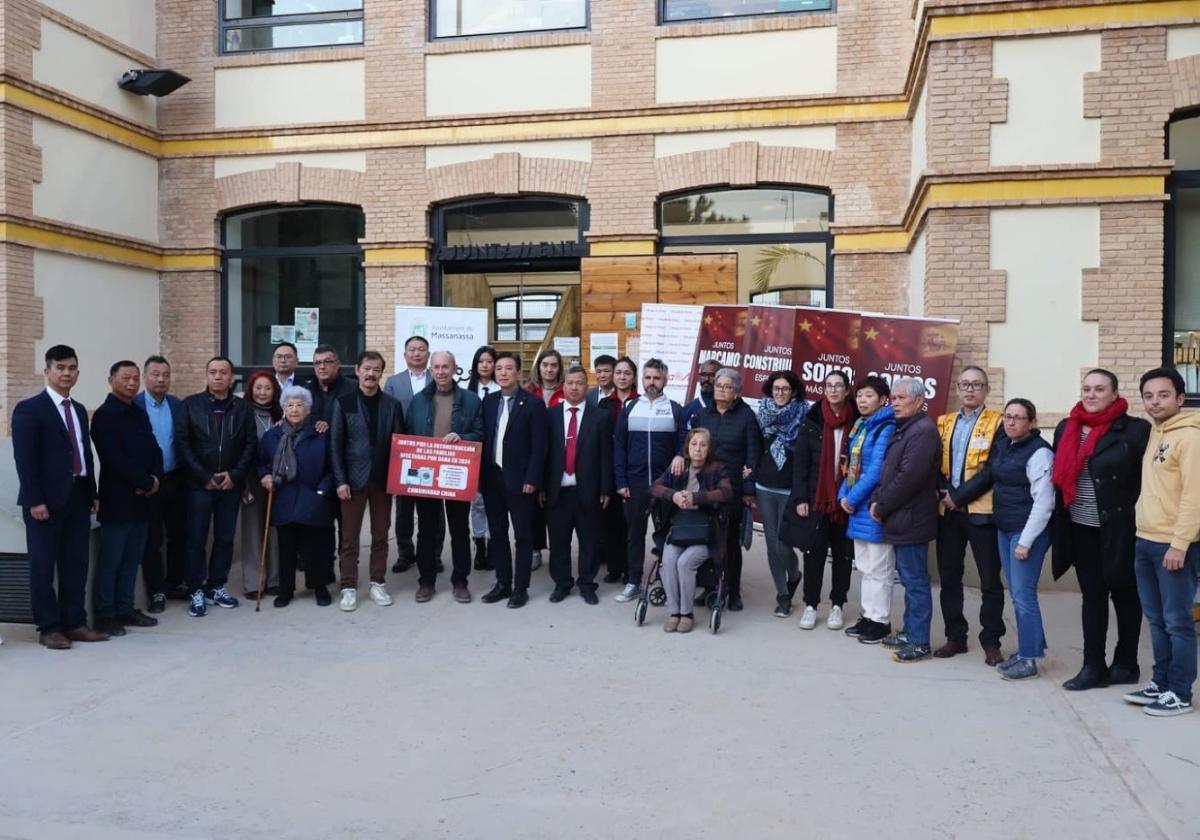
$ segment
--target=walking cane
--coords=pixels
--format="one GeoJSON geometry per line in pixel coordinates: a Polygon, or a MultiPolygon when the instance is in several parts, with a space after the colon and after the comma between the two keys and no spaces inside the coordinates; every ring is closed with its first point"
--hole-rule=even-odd
{"type": "Polygon", "coordinates": [[[260,559],[258,581],[258,589],[256,595],[256,612],[260,612],[263,592],[265,567],[268,545],[271,513],[273,498],[273,486],[268,492],[265,512],[264,529],[260,559]]]}

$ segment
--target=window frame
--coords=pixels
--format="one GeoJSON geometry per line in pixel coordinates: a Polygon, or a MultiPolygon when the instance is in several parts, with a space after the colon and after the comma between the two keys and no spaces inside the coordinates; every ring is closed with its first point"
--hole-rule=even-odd
{"type": "MultiPolygon", "coordinates": [[[[1200,169],[1190,170],[1174,170],[1166,177],[1166,191],[1169,197],[1163,208],[1164,233],[1162,350],[1163,366],[1176,370],[1174,346],[1177,284],[1176,269],[1177,220],[1175,211],[1179,191],[1185,189],[1200,189],[1200,169]]],[[[1200,118],[1200,111],[1194,109],[1173,114],[1165,127],[1163,139],[1164,149],[1164,160],[1172,160],[1170,148],[1170,124],[1200,118]]],[[[1189,407],[1200,407],[1200,392],[1185,392],[1185,405],[1189,407]]]]}
{"type": "Polygon", "coordinates": [[[830,0],[830,7],[826,9],[783,11],[750,13],[737,15],[722,15],[677,19],[668,19],[666,15],[668,0],[657,0],[657,25],[662,26],[682,25],[714,21],[756,19],[775,19],[782,16],[794,15],[835,14],[837,10],[837,0],[830,0]]]}
{"type": "Polygon", "coordinates": [[[218,45],[218,55],[241,55],[261,53],[292,52],[302,50],[361,47],[365,43],[366,7],[368,0],[363,0],[363,8],[356,10],[295,14],[287,15],[226,19],[224,0],[218,0],[217,7],[218,25],[217,29],[218,45]],[[259,49],[226,50],[226,32],[231,29],[244,29],[278,27],[318,23],[336,23],[360,21],[363,27],[362,39],[355,43],[326,44],[291,47],[275,47],[259,49]]]}
{"type": "MultiPolygon", "coordinates": [[[[493,299],[492,319],[493,323],[491,341],[496,342],[523,342],[544,341],[545,335],[538,339],[523,339],[523,327],[528,323],[524,316],[524,303],[526,297],[540,296],[546,298],[554,298],[556,311],[562,302],[564,295],[560,293],[551,291],[541,291],[536,289],[529,291],[523,291],[519,290],[511,294],[507,294],[493,299]],[[515,301],[517,313],[516,319],[501,319],[498,312],[498,308],[501,302],[515,301]],[[511,339],[499,337],[499,329],[502,322],[507,325],[516,324],[516,338],[511,339]]],[[[545,323],[547,333],[554,320],[553,314],[549,319],[532,319],[532,323],[537,324],[545,323]]],[[[535,301],[540,303],[549,301],[535,301]]]]}
{"type": "Polygon", "coordinates": [[[590,32],[592,23],[591,12],[591,0],[580,0],[584,5],[584,24],[577,27],[561,27],[542,29],[518,29],[492,32],[455,35],[437,35],[437,0],[427,0],[427,16],[428,24],[427,39],[430,43],[470,39],[563,33],[590,32]]]}
{"type": "MultiPolygon", "coordinates": [[[[358,346],[350,349],[352,358],[342,360],[341,371],[343,375],[353,375],[355,357],[365,349],[365,307],[366,285],[363,248],[361,244],[231,249],[226,247],[228,224],[239,216],[264,211],[286,212],[300,207],[307,210],[348,209],[358,210],[365,223],[365,212],[357,205],[328,202],[315,202],[298,205],[254,205],[235,209],[221,215],[219,221],[221,251],[220,306],[220,354],[228,357],[230,332],[229,260],[240,259],[282,257],[346,256],[356,257],[357,277],[351,290],[352,307],[359,323],[358,346]]],[[[252,371],[271,367],[270,363],[245,365],[234,359],[234,375],[239,382],[252,371]]],[[[310,363],[297,366],[297,377],[302,372],[311,373],[313,367],[310,363]]]]}
{"type": "Polygon", "coordinates": [[[659,232],[658,255],[688,253],[704,254],[713,252],[666,251],[668,247],[709,246],[716,244],[744,245],[790,243],[825,243],[827,256],[825,268],[825,309],[834,309],[834,260],[832,231],[766,234],[705,235],[669,236],[663,235],[662,209],[665,202],[698,195],[725,192],[741,192],[753,190],[784,190],[823,195],[828,199],[828,223],[831,227],[834,222],[835,203],[833,193],[828,189],[795,184],[762,183],[749,186],[720,185],[715,187],[696,188],[661,194],[656,205],[656,225],[659,232]]]}

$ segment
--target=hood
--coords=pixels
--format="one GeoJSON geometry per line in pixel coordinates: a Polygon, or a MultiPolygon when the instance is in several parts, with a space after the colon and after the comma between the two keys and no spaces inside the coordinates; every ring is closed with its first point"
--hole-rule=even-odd
{"type": "Polygon", "coordinates": [[[1156,433],[1164,435],[1183,429],[1200,429],[1200,412],[1192,411],[1181,411],[1162,423],[1154,423],[1153,428],[1156,433]]]}
{"type": "Polygon", "coordinates": [[[893,422],[896,420],[893,408],[889,405],[885,405],[873,414],[862,419],[865,427],[869,429],[874,428],[886,422],[893,422]]]}

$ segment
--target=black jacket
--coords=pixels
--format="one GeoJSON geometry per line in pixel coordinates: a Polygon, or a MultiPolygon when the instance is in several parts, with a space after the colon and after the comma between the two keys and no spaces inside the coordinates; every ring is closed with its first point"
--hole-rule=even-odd
{"type": "Polygon", "coordinates": [[[367,408],[358,388],[334,401],[330,423],[330,460],[335,486],[348,485],[354,490],[361,490],[371,480],[380,488],[386,488],[390,458],[392,434],[404,434],[405,429],[403,412],[399,401],[380,389],[379,403],[375,440],[372,446],[367,408]]]}
{"type": "MultiPolygon", "coordinates": [[[[1099,440],[1086,468],[1093,482],[1100,519],[1101,558],[1105,581],[1112,587],[1135,585],[1133,555],[1136,532],[1135,506],[1140,493],[1142,460],[1152,427],[1146,420],[1126,415],[1114,421],[1103,437],[1099,440]]],[[[1061,577],[1075,562],[1075,552],[1072,524],[1069,511],[1065,508],[1061,491],[1056,488],[1053,533],[1052,569],[1055,579],[1061,577]]],[[[1054,446],[1057,451],[1067,420],[1062,420],[1054,431],[1054,446]]]]}
{"type": "Polygon", "coordinates": [[[334,403],[341,397],[356,393],[358,389],[356,381],[339,374],[331,383],[328,391],[323,390],[319,382],[315,376],[308,380],[304,386],[313,395],[313,406],[310,417],[314,423],[322,421],[331,424],[334,403]]]}
{"type": "Polygon", "coordinates": [[[113,524],[149,521],[152,509],[151,497],[144,495],[153,488],[155,478],[161,480],[163,473],[163,458],[146,413],[110,394],[93,415],[91,434],[100,462],[99,495],[101,504],[98,518],[102,523],[113,524]]]}
{"type": "Polygon", "coordinates": [[[726,465],[735,496],[755,494],[754,472],[757,468],[763,449],[762,435],[755,414],[739,396],[725,413],[719,412],[715,404],[698,409],[692,417],[692,428],[704,428],[711,432],[715,459],[726,465]],[[749,477],[743,479],[742,470],[744,466],[750,466],[752,471],[749,477]]]}
{"type": "MultiPolygon", "coordinates": [[[[720,461],[712,461],[698,473],[699,491],[695,498],[696,506],[709,515],[710,526],[708,543],[709,557],[719,569],[723,568],[724,554],[727,542],[728,512],[731,504],[740,503],[734,494],[729,470],[720,461]]],[[[661,545],[669,531],[673,516],[679,510],[671,500],[675,492],[685,490],[688,482],[688,471],[673,476],[669,468],[651,486],[651,496],[654,502],[652,513],[655,528],[656,544],[661,545]]]]}
{"type": "MultiPolygon", "coordinates": [[[[587,406],[579,422],[576,445],[576,485],[580,500],[586,505],[599,509],[600,497],[610,497],[614,495],[612,461],[612,421],[610,412],[595,406],[587,406]]],[[[547,417],[547,448],[544,487],[547,507],[557,502],[565,464],[566,445],[564,416],[571,406],[564,402],[549,409],[547,417]]]]}
{"type": "Polygon", "coordinates": [[[232,395],[227,399],[226,414],[219,430],[210,409],[217,402],[208,391],[188,396],[184,401],[186,427],[182,436],[177,436],[178,453],[192,485],[201,489],[216,473],[227,472],[236,487],[240,487],[252,469],[258,445],[258,439],[254,420],[248,404],[242,399],[232,395]]]}
{"type": "Polygon", "coordinates": [[[938,498],[937,487],[940,470],[941,440],[934,420],[928,414],[922,413],[906,421],[897,421],[896,431],[888,443],[880,482],[871,499],[871,504],[877,505],[876,515],[883,521],[884,541],[895,546],[926,543],[936,538],[938,526],[938,498]]]}
{"type": "MultiPolygon", "coordinates": [[[[503,443],[503,479],[509,493],[520,494],[525,484],[541,489],[544,475],[547,412],[543,400],[521,387],[508,397],[512,400],[503,443]]],[[[482,474],[486,475],[495,468],[496,434],[504,396],[501,391],[490,393],[483,401],[484,439],[482,474]]]]}

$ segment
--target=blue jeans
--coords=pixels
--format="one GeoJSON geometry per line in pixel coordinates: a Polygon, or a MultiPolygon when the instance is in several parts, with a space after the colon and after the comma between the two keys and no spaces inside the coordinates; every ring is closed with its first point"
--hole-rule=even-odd
{"type": "Polygon", "coordinates": [[[233,543],[241,501],[241,492],[237,489],[228,491],[193,489],[190,494],[188,508],[188,565],[187,584],[189,591],[224,587],[227,581],[232,561],[233,543]],[[210,561],[206,562],[205,551],[211,523],[213,535],[210,561]]]}
{"type": "Polygon", "coordinates": [[[1050,529],[1046,528],[1033,542],[1026,559],[1020,560],[1015,557],[1015,551],[1019,544],[1020,532],[998,531],[999,554],[1004,574],[1007,581],[1016,619],[1018,638],[1018,657],[1022,659],[1039,659],[1044,657],[1046,649],[1045,633],[1038,598],[1038,586],[1045,556],[1050,542],[1050,529]]]}
{"type": "Polygon", "coordinates": [[[920,645],[929,645],[932,614],[932,598],[928,567],[928,543],[894,545],[897,569],[905,592],[905,608],[902,631],[910,643],[920,645]]]}
{"type": "Polygon", "coordinates": [[[1150,628],[1154,662],[1152,679],[1160,689],[1169,690],[1182,700],[1190,702],[1197,673],[1197,643],[1192,616],[1192,607],[1197,589],[1197,575],[1200,571],[1200,543],[1192,543],[1186,552],[1184,566],[1176,571],[1167,571],[1161,563],[1170,545],[1137,538],[1135,548],[1135,568],[1139,598],[1150,628]]]}
{"type": "Polygon", "coordinates": [[[126,523],[105,523],[100,530],[100,546],[93,581],[93,613],[97,619],[108,619],[133,613],[137,575],[144,555],[149,523],[145,521],[126,523]]]}

